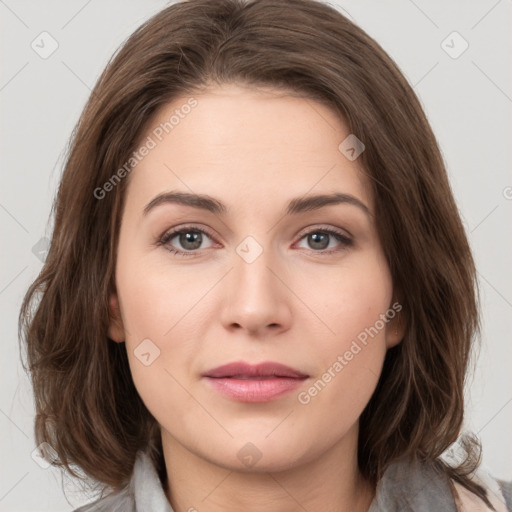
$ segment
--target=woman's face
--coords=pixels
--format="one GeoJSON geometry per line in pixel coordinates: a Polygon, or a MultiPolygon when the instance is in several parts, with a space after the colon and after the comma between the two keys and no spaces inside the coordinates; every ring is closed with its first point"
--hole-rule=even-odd
{"type": "Polygon", "coordinates": [[[376,231],[372,196],[356,155],[363,148],[351,139],[349,131],[334,112],[318,102],[232,85],[212,89],[206,94],[180,97],[160,111],[140,142],[139,161],[130,174],[120,233],[116,271],[117,294],[111,297],[112,317],[119,306],[121,321],[112,320],[108,335],[116,341],[125,341],[135,386],[146,406],[161,426],[164,443],[173,443],[210,462],[230,469],[260,471],[284,469],[313,460],[334,447],[356,443],[359,417],[375,389],[387,349],[398,342],[403,330],[395,330],[399,307],[394,301],[391,277],[376,231]],[[255,376],[249,367],[264,362],[279,363],[296,371],[291,373],[268,366],[255,376]],[[243,362],[249,366],[220,371],[209,377],[204,375],[225,364],[243,362]],[[186,204],[170,194],[184,194],[186,204]]]}

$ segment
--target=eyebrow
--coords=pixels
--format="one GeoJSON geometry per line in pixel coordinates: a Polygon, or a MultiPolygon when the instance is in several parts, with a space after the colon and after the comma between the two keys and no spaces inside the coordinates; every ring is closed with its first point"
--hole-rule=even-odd
{"type": "MultiPolygon", "coordinates": [[[[227,213],[228,209],[222,202],[207,195],[189,193],[185,192],[171,191],[157,196],[146,205],[143,211],[144,216],[148,215],[150,211],[163,204],[178,204],[208,211],[216,215],[222,215],[227,213]]],[[[289,201],[285,214],[291,215],[319,209],[329,205],[346,204],[358,207],[366,214],[372,218],[372,214],[367,205],[351,194],[339,193],[329,194],[311,195],[293,199],[289,201]]]]}

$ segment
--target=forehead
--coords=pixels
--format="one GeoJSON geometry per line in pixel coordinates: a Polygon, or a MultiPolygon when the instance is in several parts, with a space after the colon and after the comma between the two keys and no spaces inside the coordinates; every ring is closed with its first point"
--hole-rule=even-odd
{"type": "Polygon", "coordinates": [[[127,202],[147,203],[155,194],[174,189],[220,197],[225,203],[251,204],[256,207],[270,207],[268,199],[280,206],[290,198],[312,193],[340,192],[355,195],[372,208],[367,178],[357,160],[351,161],[340,151],[339,144],[351,134],[339,115],[325,105],[310,99],[301,98],[276,89],[258,89],[235,85],[225,85],[194,95],[181,95],[159,110],[140,139],[139,148],[144,145],[151,147],[131,171],[127,202]]]}

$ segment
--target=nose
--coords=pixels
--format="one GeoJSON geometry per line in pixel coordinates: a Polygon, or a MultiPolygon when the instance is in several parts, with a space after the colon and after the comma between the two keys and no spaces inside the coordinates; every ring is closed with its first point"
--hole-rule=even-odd
{"type": "Polygon", "coordinates": [[[291,307],[291,302],[293,295],[285,283],[289,280],[283,267],[279,265],[277,258],[272,256],[270,250],[265,250],[253,261],[245,259],[236,252],[233,256],[233,268],[227,277],[226,288],[224,293],[221,319],[225,328],[229,330],[243,330],[252,335],[257,336],[275,335],[289,329],[292,316],[291,307]]]}

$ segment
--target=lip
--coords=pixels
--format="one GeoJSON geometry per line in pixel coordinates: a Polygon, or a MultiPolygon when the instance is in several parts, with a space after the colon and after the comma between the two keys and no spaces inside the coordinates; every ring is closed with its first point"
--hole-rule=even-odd
{"type": "Polygon", "coordinates": [[[309,376],[295,369],[277,362],[265,362],[253,365],[243,361],[226,364],[205,372],[202,376],[215,378],[228,377],[239,377],[243,378],[264,377],[277,377],[300,378],[308,377],[309,376]]]}
{"type": "Polygon", "coordinates": [[[254,365],[241,361],[226,364],[205,372],[203,376],[215,390],[228,397],[238,401],[247,402],[265,402],[279,398],[300,386],[309,376],[295,369],[277,362],[266,362],[254,365]]]}

